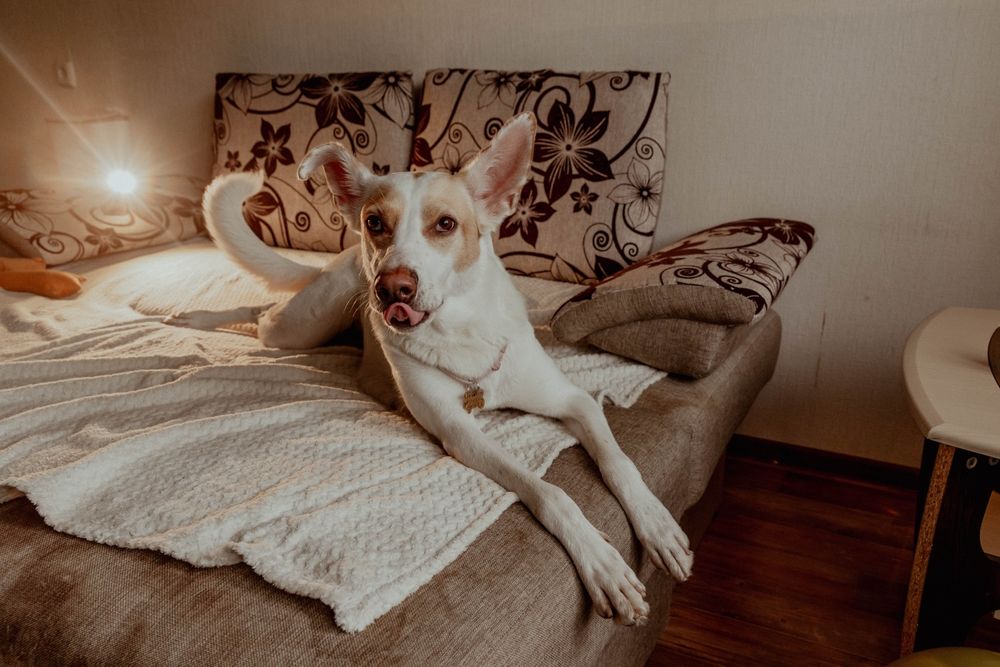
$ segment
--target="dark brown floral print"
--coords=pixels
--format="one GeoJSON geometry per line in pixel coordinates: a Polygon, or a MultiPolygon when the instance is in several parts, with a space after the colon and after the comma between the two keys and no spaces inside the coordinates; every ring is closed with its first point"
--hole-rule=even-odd
{"type": "Polygon", "coordinates": [[[296,165],[311,148],[335,140],[349,147],[363,164],[380,174],[407,168],[414,127],[412,77],[407,71],[317,74],[217,74],[215,106],[215,175],[235,171],[265,171],[265,189],[243,208],[248,225],[267,243],[278,246],[336,252],[357,241],[327,189],[321,169],[305,182],[297,181],[296,165]]]}
{"type": "Polygon", "coordinates": [[[803,259],[815,244],[815,229],[807,223],[782,219],[754,218],[719,225],[680,240],[662,249],[583,290],[566,304],[594,299],[605,293],[654,285],[694,285],[719,288],[736,293],[753,303],[754,320],[759,319],[777,298],[803,259]]]}
{"type": "Polygon", "coordinates": [[[265,173],[269,176],[273,175],[278,163],[286,165],[292,164],[294,160],[292,153],[286,146],[291,134],[290,124],[280,126],[276,132],[272,126],[267,120],[261,119],[261,133],[262,139],[252,146],[251,151],[255,158],[263,160],[265,165],[265,173]]]}
{"type": "Polygon", "coordinates": [[[175,197],[170,205],[170,209],[174,215],[182,219],[190,220],[194,225],[198,232],[200,233],[205,231],[204,211],[202,205],[201,196],[195,198],[181,197],[175,197]]]}
{"type": "MultiPolygon", "coordinates": [[[[484,147],[506,120],[526,110],[534,113],[538,126],[531,170],[534,181],[530,206],[520,208],[502,225],[494,246],[506,267],[512,272],[552,279],[588,282],[610,275],[649,253],[661,205],[666,121],[666,88],[670,76],[664,73],[624,72],[562,73],[546,70],[517,72],[450,69],[430,71],[425,78],[424,94],[411,156],[411,169],[455,172],[484,147]]],[[[530,192],[522,192],[522,205],[530,192]]]]}
{"type": "Polygon", "coordinates": [[[51,233],[53,226],[49,214],[57,212],[65,208],[60,204],[56,202],[54,208],[45,198],[26,190],[8,190],[0,192],[0,224],[12,229],[17,229],[23,232],[32,232],[44,234],[51,233]]]}
{"type": "Polygon", "coordinates": [[[588,214],[592,214],[592,204],[599,196],[590,192],[588,184],[583,183],[579,191],[571,193],[570,197],[574,200],[573,213],[582,212],[588,214]]]}
{"type": "Polygon", "coordinates": [[[431,154],[431,149],[427,139],[422,135],[427,129],[429,125],[431,116],[431,106],[426,104],[421,106],[417,118],[417,124],[411,157],[411,169],[416,170],[420,168],[431,164],[434,160],[431,154]]]}
{"type": "Polygon", "coordinates": [[[301,85],[302,94],[307,98],[316,100],[315,115],[317,126],[322,129],[342,119],[357,125],[363,125],[365,121],[365,106],[358,94],[372,86],[377,79],[378,74],[368,73],[366,74],[333,74],[326,76],[315,76],[305,79],[301,85]]]}
{"type": "Polygon", "coordinates": [[[412,120],[413,108],[412,92],[409,73],[401,72],[386,72],[379,75],[375,82],[367,92],[365,99],[370,102],[377,111],[383,114],[402,129],[412,120]]]}
{"type": "Polygon", "coordinates": [[[554,202],[565,194],[574,178],[582,178],[592,181],[608,180],[614,176],[607,156],[601,151],[591,146],[607,132],[609,111],[588,111],[578,122],[572,109],[562,102],[557,102],[551,107],[546,125],[539,121],[539,130],[535,140],[533,160],[537,163],[548,163],[544,177],[546,194],[550,202],[554,202]]]}
{"type": "Polygon", "coordinates": [[[108,253],[122,248],[124,244],[122,239],[113,228],[104,227],[100,227],[84,222],[84,226],[89,233],[84,239],[85,243],[97,246],[99,255],[108,253]]]}
{"type": "Polygon", "coordinates": [[[469,151],[460,154],[456,147],[450,145],[445,147],[442,159],[442,167],[438,170],[453,174],[457,174],[469,162],[476,156],[475,152],[469,151]]]}
{"type": "Polygon", "coordinates": [[[556,211],[545,201],[536,201],[538,193],[537,187],[533,179],[527,182],[522,188],[518,202],[515,207],[514,213],[503,222],[499,230],[499,238],[505,238],[519,232],[523,241],[534,247],[538,237],[538,224],[547,221],[556,211]]]}
{"type": "Polygon", "coordinates": [[[478,100],[479,109],[487,107],[497,100],[509,107],[513,108],[516,100],[517,87],[514,73],[494,71],[485,71],[476,74],[476,80],[482,87],[478,100]]]}
{"type": "Polygon", "coordinates": [[[253,87],[267,84],[269,79],[268,75],[248,74],[224,74],[217,85],[220,98],[227,100],[238,109],[246,113],[249,109],[253,99],[253,87]]]}
{"type": "Polygon", "coordinates": [[[251,229],[257,236],[266,242],[275,240],[264,231],[270,231],[266,221],[269,216],[280,208],[280,202],[270,190],[265,189],[253,195],[244,202],[243,209],[244,218],[251,229]]]}
{"type": "Polygon", "coordinates": [[[662,187],[662,171],[651,174],[648,166],[641,160],[632,160],[627,171],[627,182],[618,185],[607,195],[610,199],[625,206],[624,216],[635,229],[649,229],[655,227],[660,204],[660,199],[662,187]]]}
{"type": "Polygon", "coordinates": [[[516,92],[519,93],[530,91],[536,92],[540,91],[546,79],[554,73],[550,70],[538,70],[518,73],[515,88],[516,92]]]}
{"type": "Polygon", "coordinates": [[[239,159],[239,151],[227,151],[227,158],[224,165],[227,170],[233,172],[238,172],[243,165],[239,159]]]}

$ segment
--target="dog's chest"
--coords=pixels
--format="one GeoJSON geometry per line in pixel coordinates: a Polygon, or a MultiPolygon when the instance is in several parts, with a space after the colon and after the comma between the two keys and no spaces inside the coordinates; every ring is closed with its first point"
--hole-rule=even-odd
{"type": "Polygon", "coordinates": [[[491,369],[486,375],[474,378],[451,376],[457,383],[456,394],[457,403],[466,412],[473,413],[481,410],[499,408],[503,403],[503,390],[506,385],[501,376],[502,367],[498,361],[496,368],[491,369]]]}
{"type": "Polygon", "coordinates": [[[511,407],[513,394],[517,393],[519,385],[516,376],[515,361],[507,358],[498,371],[492,373],[481,381],[476,383],[471,387],[463,387],[462,400],[464,406],[466,401],[475,405],[472,411],[501,409],[511,407]]]}

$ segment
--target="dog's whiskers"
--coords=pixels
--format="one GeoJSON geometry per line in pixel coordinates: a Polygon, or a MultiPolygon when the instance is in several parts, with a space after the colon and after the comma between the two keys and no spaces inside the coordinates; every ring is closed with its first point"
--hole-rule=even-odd
{"type": "Polygon", "coordinates": [[[359,317],[365,304],[364,303],[367,299],[367,293],[361,292],[352,297],[348,302],[346,306],[347,311],[354,317],[359,317]]]}

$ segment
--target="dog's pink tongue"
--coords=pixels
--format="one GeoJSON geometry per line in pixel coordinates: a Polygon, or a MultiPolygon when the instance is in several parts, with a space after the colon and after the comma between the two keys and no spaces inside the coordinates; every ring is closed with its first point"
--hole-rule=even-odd
{"type": "Polygon", "coordinates": [[[396,302],[391,305],[384,311],[383,315],[385,320],[388,324],[399,323],[407,323],[412,326],[415,326],[421,322],[426,313],[422,311],[417,311],[411,308],[407,304],[400,302],[396,302]]]}

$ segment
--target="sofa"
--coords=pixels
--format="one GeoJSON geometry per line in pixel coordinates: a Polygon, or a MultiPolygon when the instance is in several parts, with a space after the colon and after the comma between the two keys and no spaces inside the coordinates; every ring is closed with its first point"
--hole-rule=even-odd
{"type": "MultiPolygon", "coordinates": [[[[725,223],[654,250],[665,166],[667,74],[640,72],[572,73],[444,69],[427,72],[418,104],[409,72],[315,75],[220,74],[214,99],[215,172],[263,170],[266,187],[243,205],[246,222],[262,240],[291,254],[340,252],[355,241],[321,180],[297,182],[292,173],[307,149],[330,139],[345,143],[374,171],[458,169],[515,113],[532,110],[540,121],[532,176],[495,241],[498,254],[525,293],[541,335],[604,360],[618,358],[659,373],[628,406],[605,406],[613,432],[648,484],[680,521],[696,548],[721,497],[726,444],[775,368],[782,325],[772,306],[815,241],[813,227],[794,221],[758,217],[725,223]]],[[[651,565],[595,466],[579,445],[560,449],[538,470],[569,494],[645,583],[652,612],[645,627],[619,627],[595,614],[567,554],[521,504],[509,502],[429,578],[360,628],[346,632],[328,600],[309,587],[273,586],[259,560],[212,562],[225,567],[194,567],[181,551],[143,535],[124,541],[110,529],[76,537],[73,500],[56,503],[64,473],[81,459],[49,448],[41,466],[32,435],[18,428],[35,406],[26,397],[71,365],[115,358],[115,351],[95,353],[112,320],[77,323],[71,334],[58,327],[67,315],[39,297],[0,292],[0,325],[17,344],[0,352],[0,393],[26,401],[0,417],[0,557],[0,656],[6,664],[339,664],[642,665],[668,621],[674,579],[651,565]]],[[[162,177],[135,199],[95,203],[95,193],[16,190],[0,191],[0,239],[16,250],[89,277],[81,298],[98,299],[112,316],[135,312],[134,325],[154,332],[157,319],[178,307],[272,297],[247,283],[202,236],[197,180],[162,177]],[[141,286],[155,265],[155,280],[177,278],[169,290],[141,286]],[[187,276],[208,262],[214,267],[194,282],[187,276]]],[[[127,438],[95,413],[66,432],[100,430],[103,440],[82,458],[101,456],[127,438]]],[[[260,381],[278,387],[277,356],[249,341],[255,369],[277,374],[260,381]]],[[[147,389],[154,371],[144,367],[128,371],[147,389]]],[[[197,369],[215,372],[233,359],[212,358],[197,369]]],[[[72,387],[53,410],[72,410],[72,387]]],[[[332,345],[359,345],[359,335],[348,333],[332,345]]],[[[101,503],[127,502],[101,489],[101,503]]],[[[82,387],[83,374],[58,380],[82,387]]],[[[297,363],[308,367],[318,356],[303,355],[297,363]]]]}

